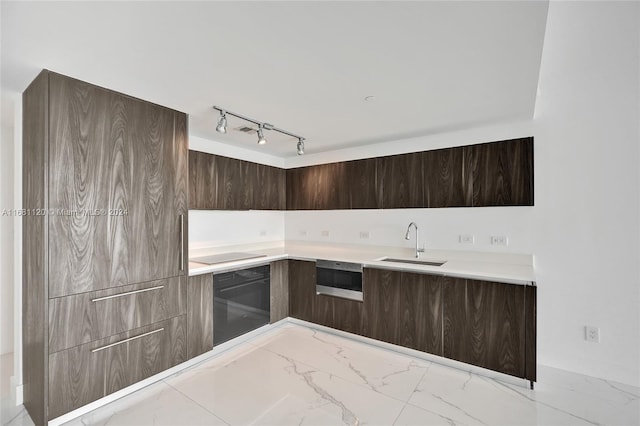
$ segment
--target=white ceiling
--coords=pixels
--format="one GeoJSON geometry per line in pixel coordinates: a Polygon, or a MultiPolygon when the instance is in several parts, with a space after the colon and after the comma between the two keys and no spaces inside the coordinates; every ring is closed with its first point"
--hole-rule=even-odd
{"type": "MultiPolygon", "coordinates": [[[[256,137],[230,131],[226,136],[215,132],[217,113],[210,108],[215,104],[306,137],[308,153],[514,120],[532,119],[548,5],[546,1],[396,2],[42,2],[2,2],[2,93],[22,92],[40,69],[46,68],[189,113],[192,134],[284,157],[295,156],[295,140],[267,132],[269,144],[257,147],[256,137]],[[363,100],[370,94],[377,98],[370,103],[363,100]]],[[[245,123],[230,120],[230,128],[245,123]]]]}

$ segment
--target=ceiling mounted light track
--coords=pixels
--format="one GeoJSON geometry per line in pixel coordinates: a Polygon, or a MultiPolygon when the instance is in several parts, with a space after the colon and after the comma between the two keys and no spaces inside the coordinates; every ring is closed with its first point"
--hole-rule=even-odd
{"type": "Polygon", "coordinates": [[[227,121],[226,116],[230,115],[252,123],[258,126],[257,135],[258,133],[258,144],[263,145],[267,143],[267,140],[264,135],[264,130],[275,131],[294,138],[298,139],[297,146],[297,155],[304,155],[304,138],[298,135],[296,135],[282,129],[276,127],[272,124],[258,121],[239,114],[230,112],[217,106],[213,106],[213,109],[220,112],[220,117],[216,129],[220,133],[226,133],[227,121]]]}

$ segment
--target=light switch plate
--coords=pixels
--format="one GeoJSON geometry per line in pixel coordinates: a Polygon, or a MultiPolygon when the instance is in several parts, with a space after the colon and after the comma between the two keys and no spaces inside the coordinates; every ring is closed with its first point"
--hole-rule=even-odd
{"type": "Polygon", "coordinates": [[[495,236],[491,236],[491,245],[506,246],[508,245],[508,240],[507,236],[502,235],[499,235],[495,236]]]}

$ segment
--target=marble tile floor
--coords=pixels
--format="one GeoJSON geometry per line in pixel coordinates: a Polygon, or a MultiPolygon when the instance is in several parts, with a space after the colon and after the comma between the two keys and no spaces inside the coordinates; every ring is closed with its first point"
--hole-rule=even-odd
{"type": "MultiPolygon", "coordinates": [[[[226,352],[67,423],[72,426],[97,425],[362,425],[640,425],[640,389],[550,368],[542,369],[535,391],[520,385],[510,384],[321,331],[290,323],[286,323],[226,352]]],[[[30,424],[28,417],[19,412],[9,426],[30,424]]]]}

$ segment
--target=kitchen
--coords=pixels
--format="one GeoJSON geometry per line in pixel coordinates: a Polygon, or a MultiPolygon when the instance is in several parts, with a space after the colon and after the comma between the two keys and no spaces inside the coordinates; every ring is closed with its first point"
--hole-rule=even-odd
{"type": "Polygon", "coordinates": [[[638,57],[638,4],[534,2],[412,3],[209,3],[182,5],[176,3],[54,4],[3,3],[3,142],[2,154],[3,208],[102,209],[127,211],[127,215],[2,217],[2,354],[11,354],[9,395],[3,399],[3,421],[61,424],[68,421],[100,422],[113,414],[115,422],[141,424],[172,406],[154,405],[154,399],[177,400],[193,409],[188,418],[166,417],[167,423],[274,424],[310,423],[439,424],[444,422],[501,424],[638,423],[639,296],[638,57]],[[234,380],[253,380],[244,393],[223,393],[234,380]],[[490,404],[491,388],[514,399],[505,405],[490,404]],[[561,396],[581,388],[577,402],[561,396]],[[107,22],[118,22],[123,31],[111,33],[107,22]],[[162,31],[168,25],[184,26],[185,31],[162,31]]]}

